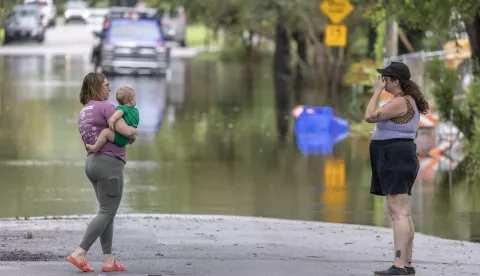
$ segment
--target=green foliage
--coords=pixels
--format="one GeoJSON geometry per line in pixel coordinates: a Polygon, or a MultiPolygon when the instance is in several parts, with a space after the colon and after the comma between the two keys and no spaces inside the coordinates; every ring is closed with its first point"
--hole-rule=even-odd
{"type": "Polygon", "coordinates": [[[225,62],[240,62],[248,60],[252,63],[258,63],[262,62],[266,58],[272,58],[272,53],[265,43],[261,44],[255,46],[250,49],[246,47],[241,39],[237,37],[229,36],[228,43],[224,43],[229,47],[224,47],[219,54],[219,59],[225,62]]]}
{"type": "Polygon", "coordinates": [[[426,77],[433,82],[433,86],[431,90],[435,100],[435,106],[439,113],[441,120],[450,121],[451,113],[453,110],[453,122],[466,137],[470,141],[473,136],[473,130],[471,126],[473,125],[472,109],[468,107],[471,103],[468,101],[468,97],[464,104],[459,104],[454,101],[455,90],[456,92],[460,84],[460,80],[455,69],[446,67],[443,60],[434,60],[425,64],[426,77]]]}
{"type": "Polygon", "coordinates": [[[5,22],[6,17],[12,10],[15,5],[20,4],[24,1],[20,0],[0,0],[0,27],[3,27],[5,22]]]}
{"type": "Polygon", "coordinates": [[[435,97],[435,107],[439,110],[440,118],[443,120],[448,120],[450,117],[450,110],[455,107],[453,102],[454,92],[457,89],[459,82],[455,69],[450,68],[446,68],[444,62],[440,60],[433,60],[435,61],[428,62],[424,64],[425,68],[426,77],[434,82],[432,90],[433,94],[435,97]]]}
{"type": "MultiPolygon", "coordinates": [[[[427,44],[427,48],[437,50],[447,41],[456,39],[465,34],[464,23],[471,23],[480,10],[480,1],[462,0],[424,0],[420,1],[414,0],[397,0],[393,1],[375,0],[365,0],[364,4],[368,6],[365,11],[365,16],[376,26],[380,26],[381,22],[385,22],[387,15],[389,20],[395,20],[403,25],[407,25],[408,29],[429,31],[430,36],[424,40],[427,44]]],[[[379,39],[378,44],[376,47],[376,54],[380,53],[380,47],[384,48],[379,39]]],[[[380,30],[378,34],[384,36],[384,29],[380,30]]]]}
{"type": "Polygon", "coordinates": [[[319,30],[323,29],[324,24],[318,24],[325,21],[325,16],[318,10],[318,0],[212,0],[192,1],[170,0],[146,0],[148,6],[156,8],[169,7],[181,4],[185,7],[188,17],[190,23],[201,23],[213,29],[220,29],[225,32],[238,35],[242,34],[244,30],[249,30],[267,37],[272,38],[275,30],[277,19],[281,16],[285,25],[290,30],[303,30],[308,36],[317,36],[319,30]]]}
{"type": "MultiPolygon", "coordinates": [[[[480,173],[478,169],[480,165],[480,122],[472,119],[473,124],[471,125],[472,131],[472,139],[470,139],[469,148],[469,156],[470,162],[469,171],[472,175],[475,180],[480,180],[480,173]]],[[[469,86],[466,95],[467,102],[472,114],[472,118],[478,117],[478,114],[480,114],[480,93],[478,93],[480,90],[480,80],[476,77],[469,86]]]]}
{"type": "Polygon", "coordinates": [[[426,64],[426,69],[427,77],[434,82],[432,90],[435,100],[435,104],[438,110],[441,120],[450,121],[450,112],[453,111],[453,122],[465,136],[464,147],[468,150],[467,155],[468,163],[467,172],[473,177],[474,181],[480,180],[480,173],[478,169],[480,165],[480,122],[475,120],[480,114],[480,86],[480,78],[475,78],[469,86],[462,99],[455,101],[454,96],[460,84],[460,79],[457,75],[455,69],[445,67],[444,61],[436,60],[426,64]]]}
{"type": "Polygon", "coordinates": [[[448,33],[454,26],[457,26],[460,21],[465,21],[470,22],[474,17],[480,7],[480,1],[462,0],[424,0],[420,1],[414,0],[398,0],[394,1],[374,0],[365,1],[369,4],[368,15],[371,18],[377,16],[379,11],[385,10],[387,14],[397,21],[408,23],[409,26],[416,29],[426,29],[444,32],[448,33]]]}
{"type": "Polygon", "coordinates": [[[215,37],[213,31],[205,26],[200,24],[188,24],[186,32],[186,44],[190,47],[201,46],[205,46],[207,43],[209,46],[214,45],[221,45],[223,41],[217,34],[215,37]]]}
{"type": "Polygon", "coordinates": [[[109,0],[98,0],[96,1],[90,1],[90,6],[97,8],[108,8],[110,5],[109,0]]]}
{"type": "Polygon", "coordinates": [[[376,70],[378,67],[374,60],[366,59],[364,60],[360,60],[359,62],[355,62],[349,65],[347,72],[344,74],[343,79],[344,84],[350,85],[351,84],[355,84],[363,86],[368,86],[372,85],[372,81],[378,74],[376,70]]]}
{"type": "Polygon", "coordinates": [[[466,97],[468,105],[471,110],[472,113],[476,115],[480,114],[480,92],[479,94],[480,88],[480,79],[476,78],[469,84],[467,91],[466,92],[466,97]]]}

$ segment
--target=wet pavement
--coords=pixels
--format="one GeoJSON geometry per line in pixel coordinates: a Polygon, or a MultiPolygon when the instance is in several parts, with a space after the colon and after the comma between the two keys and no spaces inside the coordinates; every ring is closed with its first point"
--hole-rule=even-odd
{"type": "MultiPolygon", "coordinates": [[[[382,199],[369,194],[370,175],[367,139],[351,136],[338,143],[327,156],[303,156],[294,140],[292,121],[286,122],[289,132],[281,140],[277,135],[276,110],[270,64],[248,69],[241,64],[198,59],[190,60],[176,59],[173,64],[171,79],[123,76],[109,78],[113,91],[124,85],[132,86],[137,92],[137,100],[141,115],[139,140],[128,148],[128,162],[125,174],[125,192],[119,213],[191,214],[210,214],[267,217],[391,227],[391,223],[382,199]]],[[[85,155],[76,124],[81,107],[78,98],[81,82],[85,74],[92,70],[87,58],[81,55],[44,55],[0,56],[0,176],[0,217],[24,217],[54,215],[92,214],[98,212],[92,189],[84,174],[83,166],[85,155]]],[[[453,239],[479,241],[480,217],[476,200],[480,195],[480,190],[458,173],[454,175],[452,185],[448,181],[448,174],[426,170],[421,170],[411,198],[413,214],[417,232],[453,239]]],[[[87,50],[90,37],[78,38],[80,46],[87,50]]],[[[73,25],[65,28],[83,28],[73,25]]],[[[113,92],[110,101],[115,104],[113,92]]],[[[21,45],[21,49],[33,46],[21,45]]],[[[16,48],[12,45],[4,49],[16,48]]]]}
{"type": "MultiPolygon", "coordinates": [[[[207,275],[211,276],[230,275],[277,275],[284,276],[291,275],[312,276],[317,275],[332,276],[343,275],[362,276],[373,275],[372,271],[388,268],[392,262],[392,234],[390,229],[366,226],[242,217],[222,216],[147,215],[138,214],[134,215],[120,215],[115,219],[114,254],[127,268],[126,272],[110,273],[114,275],[136,275],[140,276],[155,275],[207,275]]],[[[82,272],[63,259],[78,245],[90,216],[74,217],[0,221],[5,228],[0,234],[0,275],[16,276],[27,275],[61,276],[82,274],[82,272]]],[[[427,276],[450,275],[478,275],[478,259],[480,255],[480,244],[447,240],[416,234],[414,249],[414,264],[418,275],[427,276]]],[[[98,241],[91,248],[87,257],[95,271],[94,275],[108,275],[100,271],[103,259],[98,241]]]]}

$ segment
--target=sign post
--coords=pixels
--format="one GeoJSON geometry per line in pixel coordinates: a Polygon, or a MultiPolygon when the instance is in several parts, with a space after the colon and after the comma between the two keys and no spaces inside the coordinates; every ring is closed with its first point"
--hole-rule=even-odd
{"type": "Polygon", "coordinates": [[[326,46],[335,47],[333,50],[334,54],[334,63],[332,72],[331,87],[331,95],[335,105],[336,104],[338,76],[338,70],[339,48],[345,47],[347,43],[347,33],[348,29],[344,24],[340,24],[354,9],[353,5],[351,4],[349,0],[324,0],[320,3],[319,8],[330,20],[334,24],[327,24],[324,37],[324,42],[326,46]]]}

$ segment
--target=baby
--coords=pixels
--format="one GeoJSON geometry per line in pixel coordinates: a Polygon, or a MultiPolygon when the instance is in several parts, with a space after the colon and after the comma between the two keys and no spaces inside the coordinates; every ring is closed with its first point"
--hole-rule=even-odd
{"type": "Polygon", "coordinates": [[[132,127],[137,128],[139,121],[139,112],[136,107],[136,98],[135,91],[131,88],[123,86],[119,89],[116,94],[116,99],[120,105],[116,107],[116,111],[108,120],[109,128],[103,129],[99,136],[94,145],[86,144],[87,151],[95,153],[99,151],[103,146],[107,140],[112,142],[116,145],[121,147],[125,146],[129,144],[131,140],[117,132],[114,132],[114,125],[116,121],[123,117],[127,125],[132,127]]]}

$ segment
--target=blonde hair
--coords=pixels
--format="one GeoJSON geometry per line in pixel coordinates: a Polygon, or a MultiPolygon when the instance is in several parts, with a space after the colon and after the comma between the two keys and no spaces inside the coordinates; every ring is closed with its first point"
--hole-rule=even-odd
{"type": "Polygon", "coordinates": [[[131,88],[126,86],[122,86],[124,87],[119,88],[116,94],[116,98],[119,104],[127,104],[129,99],[129,97],[133,97],[135,93],[135,91],[131,88]]]}
{"type": "Polygon", "coordinates": [[[82,105],[86,105],[90,100],[95,100],[102,101],[104,100],[101,95],[102,87],[103,83],[106,78],[104,74],[92,72],[85,76],[82,85],[79,97],[82,105]]]}

